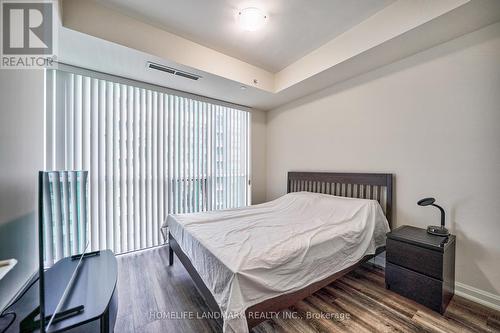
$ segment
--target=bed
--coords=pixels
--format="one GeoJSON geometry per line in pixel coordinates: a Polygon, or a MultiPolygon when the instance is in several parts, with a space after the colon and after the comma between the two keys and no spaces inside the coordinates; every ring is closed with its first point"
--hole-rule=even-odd
{"type": "Polygon", "coordinates": [[[392,174],[298,172],[288,172],[287,195],[260,205],[220,211],[190,214],[170,215],[167,220],[169,231],[169,265],[173,264],[174,252],[189,273],[207,304],[222,324],[224,332],[245,332],[279,311],[310,295],[358,266],[383,250],[385,246],[385,233],[391,228],[392,202],[392,174]]]}

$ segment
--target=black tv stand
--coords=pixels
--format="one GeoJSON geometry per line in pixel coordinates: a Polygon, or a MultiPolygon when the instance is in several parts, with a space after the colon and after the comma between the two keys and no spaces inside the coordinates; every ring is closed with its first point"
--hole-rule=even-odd
{"type": "MultiPolygon", "coordinates": [[[[77,276],[62,307],[56,316],[48,332],[113,332],[116,318],[118,304],[116,287],[117,277],[117,264],[116,259],[112,251],[107,250],[89,254],[82,262],[77,276]]],[[[26,332],[40,332],[40,322],[38,305],[38,282],[35,282],[23,296],[5,312],[16,312],[16,319],[7,332],[11,333],[26,332]]],[[[74,268],[78,264],[77,260],[67,257],[59,261],[45,272],[45,295],[46,313],[53,313],[61,296],[74,268]]],[[[51,315],[46,315],[45,325],[51,315]]]]}

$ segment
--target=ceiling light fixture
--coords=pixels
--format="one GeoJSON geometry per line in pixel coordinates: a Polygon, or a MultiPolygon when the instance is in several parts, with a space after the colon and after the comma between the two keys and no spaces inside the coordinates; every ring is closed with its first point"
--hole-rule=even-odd
{"type": "Polygon", "coordinates": [[[259,29],[264,23],[268,16],[261,10],[257,8],[251,7],[242,9],[238,13],[238,21],[243,30],[248,31],[255,31],[259,29]]]}

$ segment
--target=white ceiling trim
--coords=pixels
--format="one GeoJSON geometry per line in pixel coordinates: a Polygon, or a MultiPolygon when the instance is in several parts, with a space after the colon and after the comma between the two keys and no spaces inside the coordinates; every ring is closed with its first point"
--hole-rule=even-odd
{"type": "Polygon", "coordinates": [[[422,1],[408,0],[399,0],[339,36],[275,74],[275,92],[278,92],[296,84],[305,79],[324,71],[398,36],[403,34],[465,4],[471,0],[426,0],[422,1]]]}
{"type": "Polygon", "coordinates": [[[277,93],[327,69],[335,66],[359,54],[427,22],[466,3],[471,0],[399,0],[383,9],[376,14],[275,74],[178,36],[113,10],[93,0],[64,0],[63,26],[76,30],[170,60],[186,66],[216,75],[270,92],[277,93]]]}
{"type": "Polygon", "coordinates": [[[64,0],[64,21],[59,33],[61,62],[131,78],[263,110],[269,110],[353,77],[448,41],[452,39],[500,21],[500,0],[469,1],[461,0],[400,0],[370,18],[357,26],[289,66],[290,72],[285,74],[286,69],[278,73],[260,72],[253,66],[165,32],[157,28],[155,40],[134,32],[126,32],[136,26],[134,20],[122,15],[119,30],[109,26],[108,17],[98,16],[88,19],[89,12],[72,11],[79,8],[79,3],[94,1],[64,0]],[[157,73],[146,69],[146,61],[152,61],[200,75],[204,78],[195,82],[157,73]],[[375,26],[391,20],[390,16],[396,16],[393,21],[384,25],[386,31],[375,34],[379,39],[374,41],[373,30],[384,30],[375,26]],[[159,45],[162,35],[167,42],[179,41],[179,47],[159,45]],[[214,52],[205,59],[203,51],[214,52]],[[260,81],[258,85],[251,84],[255,77],[260,81]],[[312,60],[323,52],[319,61],[312,60]],[[399,17],[398,13],[405,12],[405,17],[399,17]],[[247,86],[247,90],[240,90],[241,85],[247,86]],[[338,48],[346,50],[341,53],[338,48]],[[194,54],[189,52],[199,50],[194,54]],[[413,15],[415,11],[420,15],[413,15]],[[124,29],[125,33],[118,31],[124,29]]]}
{"type": "Polygon", "coordinates": [[[112,10],[92,0],[64,0],[63,7],[62,23],[65,27],[148,53],[202,71],[220,76],[251,86],[255,86],[254,79],[258,81],[258,88],[268,91],[274,91],[274,74],[235,58],[226,55],[163,30],[112,10]]]}
{"type": "Polygon", "coordinates": [[[112,9],[151,25],[241,60],[271,72],[276,73],[297,60],[365,20],[397,0],[246,0],[97,0],[100,3],[112,9]],[[260,8],[268,17],[264,25],[256,31],[247,32],[238,24],[237,13],[242,9],[251,7],[260,8]]]}

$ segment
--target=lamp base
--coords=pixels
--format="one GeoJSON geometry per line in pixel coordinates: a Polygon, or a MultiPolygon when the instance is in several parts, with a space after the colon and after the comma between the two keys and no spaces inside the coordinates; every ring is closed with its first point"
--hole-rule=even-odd
{"type": "Polygon", "coordinates": [[[449,230],[442,226],[428,226],[427,229],[427,233],[439,236],[445,237],[449,235],[449,230]]]}

